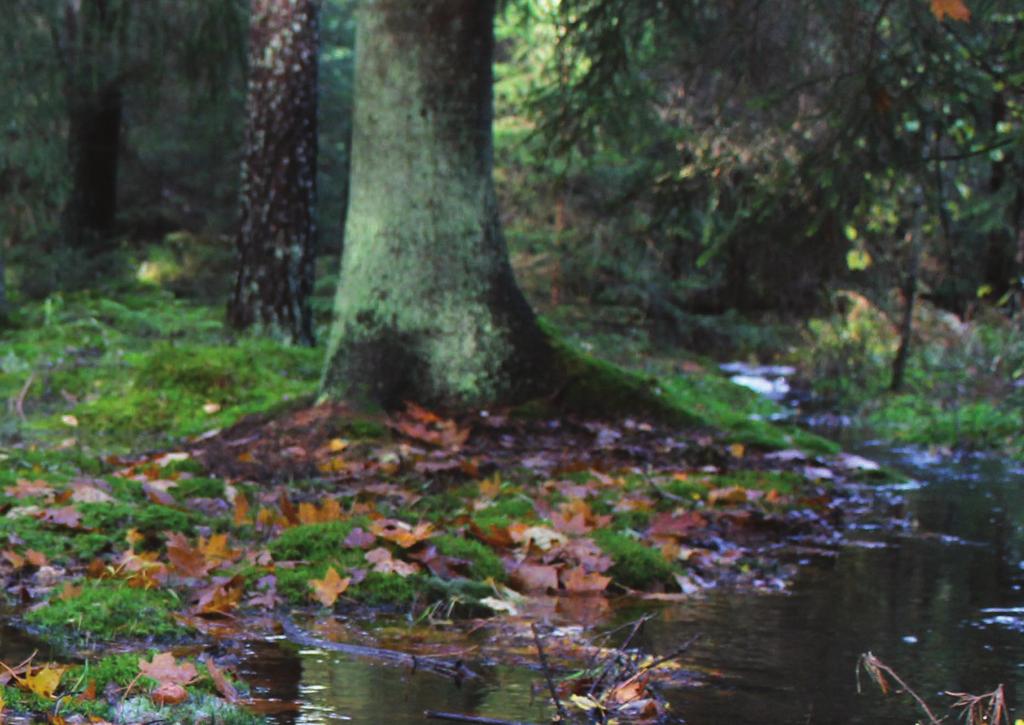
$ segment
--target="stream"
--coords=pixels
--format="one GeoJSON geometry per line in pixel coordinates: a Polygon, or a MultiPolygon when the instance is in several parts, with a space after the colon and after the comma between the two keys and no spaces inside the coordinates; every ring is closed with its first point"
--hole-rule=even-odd
{"type": "MultiPolygon", "coordinates": [[[[873,486],[863,498],[871,507],[857,515],[842,540],[792,547],[781,555],[800,568],[788,591],[776,593],[712,590],[684,603],[658,606],[637,644],[655,654],[669,653],[696,634],[701,636],[681,661],[694,674],[687,685],[664,691],[676,715],[688,723],[914,723],[920,714],[909,698],[882,694],[862,675],[863,693],[858,693],[855,671],[859,654],[870,650],[903,677],[941,716],[953,700],[942,691],[986,692],[1004,683],[1012,716],[1022,712],[1024,658],[1024,469],[990,455],[939,456],[916,450],[853,442],[850,449],[905,472],[906,483],[873,486]]],[[[280,723],[421,723],[425,708],[540,723],[551,717],[543,696],[534,690],[541,673],[523,668],[503,667],[487,669],[481,683],[459,687],[438,678],[358,661],[330,652],[266,643],[242,661],[240,672],[261,696],[277,698],[293,706],[273,717],[280,723]]],[[[785,395],[784,372],[769,368],[768,381],[751,383],[767,394],[785,395]]],[[[647,604],[615,613],[614,625],[653,611],[647,604]]],[[[757,371],[741,370],[733,374],[757,377],[757,371]]]]}

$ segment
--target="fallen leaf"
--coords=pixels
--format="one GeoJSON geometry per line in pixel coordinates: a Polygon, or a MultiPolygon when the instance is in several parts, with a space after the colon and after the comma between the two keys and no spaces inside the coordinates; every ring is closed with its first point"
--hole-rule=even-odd
{"type": "Polygon", "coordinates": [[[61,418],[62,423],[70,427],[78,427],[79,423],[78,419],[73,415],[62,415],[61,418]]]}
{"type": "Polygon", "coordinates": [[[168,486],[161,485],[154,481],[147,481],[142,484],[142,489],[151,502],[161,505],[174,508],[179,505],[173,496],[167,492],[168,486]]]}
{"type": "Polygon", "coordinates": [[[54,694],[60,683],[61,678],[67,667],[61,666],[47,666],[19,680],[19,685],[40,696],[49,699],[54,699],[54,694]]]}
{"type": "Polygon", "coordinates": [[[206,555],[198,549],[192,547],[185,536],[178,532],[172,532],[167,535],[166,547],[168,559],[176,572],[186,577],[197,578],[205,577],[215,565],[213,562],[208,561],[206,555]]]}
{"type": "Polygon", "coordinates": [[[750,497],[750,492],[745,488],[738,486],[732,486],[711,490],[708,494],[708,501],[709,505],[728,504],[739,504],[746,503],[750,497]]]}
{"type": "Polygon", "coordinates": [[[563,585],[568,592],[576,594],[591,594],[603,592],[611,581],[611,578],[595,572],[588,572],[581,566],[566,570],[562,570],[560,577],[563,585]]]}
{"type": "Polygon", "coordinates": [[[428,522],[420,522],[414,528],[405,522],[393,519],[379,519],[371,523],[371,533],[386,540],[394,542],[403,548],[409,548],[433,535],[434,531],[433,525],[428,522]]]}
{"type": "Polygon", "coordinates": [[[24,557],[11,550],[2,550],[0,554],[15,570],[19,570],[23,568],[26,562],[24,557]]]}
{"type": "Polygon", "coordinates": [[[73,585],[70,581],[66,581],[58,597],[62,601],[68,601],[81,595],[83,591],[83,585],[73,585]]]}
{"type": "Polygon", "coordinates": [[[968,7],[964,4],[963,0],[931,0],[930,7],[933,14],[937,20],[941,21],[947,16],[955,20],[966,22],[970,21],[971,13],[968,7]]]}
{"type": "Polygon", "coordinates": [[[37,517],[41,522],[72,529],[81,529],[81,514],[72,505],[67,507],[48,509],[44,511],[37,517]]]}
{"type": "Polygon", "coordinates": [[[186,661],[178,664],[173,654],[169,652],[154,654],[151,661],[146,661],[144,657],[138,660],[140,674],[151,678],[162,684],[170,684],[187,685],[196,679],[198,673],[194,664],[186,661]]]}
{"type": "Polygon", "coordinates": [[[221,409],[221,405],[217,403],[213,402],[207,402],[202,406],[202,410],[208,415],[212,415],[218,413],[221,409]]]}
{"type": "Polygon", "coordinates": [[[235,526],[241,526],[249,522],[250,518],[250,506],[247,497],[241,493],[237,493],[234,499],[234,503],[233,522],[235,526]]]}
{"type": "Polygon", "coordinates": [[[511,582],[524,591],[531,592],[553,590],[558,589],[558,568],[554,566],[522,563],[510,575],[511,582]]]}
{"type": "Polygon", "coordinates": [[[367,550],[373,547],[376,542],[376,536],[366,531],[360,527],[356,527],[351,530],[343,542],[345,547],[352,549],[363,549],[367,550]]]}
{"type": "Polygon", "coordinates": [[[308,582],[313,590],[312,594],[313,598],[320,602],[323,606],[328,607],[333,606],[338,597],[347,589],[350,583],[350,578],[341,578],[333,567],[329,567],[323,579],[313,579],[308,582]]]}
{"type": "Polygon", "coordinates": [[[4,492],[8,495],[16,498],[45,497],[54,493],[54,488],[50,486],[47,482],[40,480],[30,481],[26,479],[17,479],[15,486],[7,486],[4,492]]]}
{"type": "Polygon", "coordinates": [[[186,690],[182,685],[172,682],[163,682],[150,693],[149,697],[156,705],[172,705],[179,704],[185,701],[189,695],[186,690]]]}
{"type": "Polygon", "coordinates": [[[227,679],[224,673],[214,662],[212,658],[206,657],[203,662],[216,688],[227,701],[234,704],[240,700],[237,689],[227,679]]]}
{"type": "Polygon", "coordinates": [[[419,566],[415,564],[396,559],[394,559],[390,551],[383,547],[379,547],[366,553],[365,557],[367,561],[373,564],[373,570],[382,573],[394,573],[402,577],[408,576],[419,571],[419,566]]]}
{"type": "Polygon", "coordinates": [[[28,548],[25,552],[25,560],[31,565],[38,568],[47,565],[48,559],[45,554],[28,548]]]}

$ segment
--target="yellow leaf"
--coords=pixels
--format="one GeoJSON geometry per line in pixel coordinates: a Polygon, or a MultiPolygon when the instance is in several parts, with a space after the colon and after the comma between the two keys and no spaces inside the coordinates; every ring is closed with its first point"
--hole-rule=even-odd
{"type": "Polygon", "coordinates": [[[589,697],[574,694],[570,696],[570,701],[578,708],[585,711],[589,711],[597,709],[603,709],[600,703],[589,697]]]}
{"type": "Polygon", "coordinates": [[[333,567],[329,567],[323,579],[312,579],[309,583],[313,591],[311,595],[325,607],[329,607],[333,605],[340,594],[344,592],[348,587],[350,582],[350,578],[341,578],[333,567]]]}
{"type": "Polygon", "coordinates": [[[971,15],[969,8],[964,4],[963,0],[930,0],[931,11],[936,18],[941,21],[947,16],[954,20],[965,22],[969,22],[971,15]]]}
{"type": "Polygon", "coordinates": [[[344,450],[349,446],[348,441],[344,440],[340,438],[334,438],[329,441],[328,446],[329,451],[333,453],[337,453],[344,450]]]}
{"type": "Polygon", "coordinates": [[[742,458],[745,453],[745,448],[744,444],[740,443],[734,443],[729,446],[729,450],[731,455],[736,458],[742,458]]]}
{"type": "Polygon", "coordinates": [[[40,696],[48,699],[52,699],[61,679],[66,667],[45,667],[25,677],[19,682],[23,687],[40,696]]]}

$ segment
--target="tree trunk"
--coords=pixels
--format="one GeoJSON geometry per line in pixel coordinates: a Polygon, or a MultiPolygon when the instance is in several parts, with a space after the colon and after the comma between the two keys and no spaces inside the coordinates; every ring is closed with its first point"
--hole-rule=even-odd
{"type": "Polygon", "coordinates": [[[314,338],[310,298],[313,290],[316,234],[315,207],[316,200],[318,17],[318,0],[279,1],[275,0],[252,0],[249,61],[248,122],[245,157],[242,165],[241,220],[237,241],[239,264],[234,293],[228,309],[229,322],[238,329],[256,327],[292,343],[312,345],[314,338]]]}
{"type": "Polygon", "coordinates": [[[117,175],[122,116],[122,94],[118,85],[112,84],[98,90],[87,88],[70,88],[68,102],[69,124],[68,148],[72,177],[72,186],[64,217],[66,242],[77,248],[94,249],[104,246],[113,231],[117,207],[117,175]]]}
{"type": "Polygon", "coordinates": [[[517,401],[543,391],[550,370],[551,350],[513,276],[502,231],[492,179],[492,108],[493,0],[363,0],[357,15],[357,48],[351,185],[341,274],[322,387],[326,394],[362,405],[392,407],[407,399],[450,410],[517,401]]]}

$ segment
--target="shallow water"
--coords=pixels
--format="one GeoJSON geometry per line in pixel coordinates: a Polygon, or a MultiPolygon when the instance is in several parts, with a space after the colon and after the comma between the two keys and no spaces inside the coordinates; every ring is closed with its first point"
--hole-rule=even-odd
{"type": "MultiPolygon", "coordinates": [[[[864,694],[858,694],[855,667],[859,653],[871,651],[901,674],[936,710],[944,710],[944,690],[983,692],[1005,683],[1011,709],[1020,713],[1024,667],[1024,544],[1024,473],[994,458],[950,458],[911,451],[868,449],[861,452],[907,471],[908,484],[882,487],[874,515],[851,528],[845,543],[790,552],[789,556],[802,564],[800,573],[787,593],[713,591],[684,604],[659,607],[638,643],[652,652],[668,653],[695,634],[702,636],[682,660],[695,684],[665,691],[677,715],[691,723],[912,723],[918,715],[912,703],[894,696],[882,697],[864,677],[864,694]]],[[[260,693],[296,703],[297,710],[276,714],[277,722],[318,723],[345,721],[376,723],[419,723],[426,708],[542,723],[549,712],[531,687],[539,681],[538,673],[516,668],[485,668],[483,682],[458,687],[438,677],[370,664],[330,652],[269,644],[252,653],[241,669],[260,693]]],[[[620,612],[617,621],[637,616],[649,608],[620,612]]]]}

